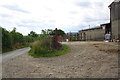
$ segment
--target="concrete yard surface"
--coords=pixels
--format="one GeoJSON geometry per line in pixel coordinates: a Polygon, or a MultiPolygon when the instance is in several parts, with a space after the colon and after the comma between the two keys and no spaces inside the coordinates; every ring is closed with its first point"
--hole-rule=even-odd
{"type": "Polygon", "coordinates": [[[71,48],[71,52],[67,54],[61,56],[49,58],[33,58],[33,57],[28,55],[28,53],[19,55],[19,56],[13,58],[8,61],[4,62],[2,66],[2,74],[3,78],[117,78],[118,76],[118,54],[119,50],[118,49],[118,45],[114,43],[96,42],[65,42],[62,44],[67,44],[71,48]]]}

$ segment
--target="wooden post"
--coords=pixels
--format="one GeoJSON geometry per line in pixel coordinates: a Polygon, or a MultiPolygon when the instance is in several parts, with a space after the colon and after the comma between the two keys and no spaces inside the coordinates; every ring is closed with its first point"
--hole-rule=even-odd
{"type": "Polygon", "coordinates": [[[55,48],[58,49],[59,48],[58,39],[58,32],[56,27],[55,32],[55,48]]]}

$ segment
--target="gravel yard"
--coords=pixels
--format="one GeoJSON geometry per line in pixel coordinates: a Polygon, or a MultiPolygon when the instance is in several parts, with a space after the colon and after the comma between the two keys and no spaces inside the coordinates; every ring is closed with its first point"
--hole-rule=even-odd
{"type": "Polygon", "coordinates": [[[20,55],[2,64],[3,73],[2,74],[3,78],[117,78],[118,76],[118,54],[119,50],[118,49],[118,45],[113,43],[97,42],[65,42],[62,44],[66,44],[70,46],[71,50],[71,52],[67,54],[61,56],[50,58],[34,58],[28,55],[27,53],[25,54],[20,55]]]}

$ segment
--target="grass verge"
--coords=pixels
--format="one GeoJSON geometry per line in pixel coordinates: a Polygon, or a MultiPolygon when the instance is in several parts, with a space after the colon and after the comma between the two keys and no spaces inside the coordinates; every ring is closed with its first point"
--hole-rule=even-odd
{"type": "Polygon", "coordinates": [[[41,54],[35,54],[31,52],[33,51],[29,51],[28,55],[29,54],[31,56],[36,57],[34,58],[45,57],[54,57],[66,54],[70,52],[70,50],[69,46],[68,46],[64,44],[64,46],[63,44],[60,50],[55,50],[55,51],[51,53],[41,54]]]}
{"type": "Polygon", "coordinates": [[[1,54],[12,51],[23,48],[28,47],[29,47],[29,44],[25,44],[27,45],[19,46],[19,47],[14,49],[10,49],[2,50],[2,53],[0,53],[1,54]]]}

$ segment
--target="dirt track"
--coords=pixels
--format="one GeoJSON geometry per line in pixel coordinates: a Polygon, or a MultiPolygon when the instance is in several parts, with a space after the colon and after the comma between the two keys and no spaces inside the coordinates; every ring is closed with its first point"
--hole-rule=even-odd
{"type": "Polygon", "coordinates": [[[48,58],[34,58],[30,56],[29,57],[26,52],[26,54],[23,54],[12,59],[5,63],[3,63],[3,78],[117,78],[118,76],[118,45],[113,44],[115,43],[96,42],[69,42],[67,43],[63,43],[69,45],[71,49],[71,52],[65,55],[59,56],[60,57],[48,58]]]}

